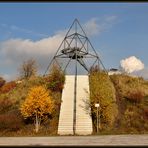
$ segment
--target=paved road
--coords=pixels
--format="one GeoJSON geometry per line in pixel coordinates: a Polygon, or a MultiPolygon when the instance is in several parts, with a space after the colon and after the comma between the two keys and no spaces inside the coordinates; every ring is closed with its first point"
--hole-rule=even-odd
{"type": "Polygon", "coordinates": [[[44,137],[1,137],[0,140],[0,146],[104,146],[110,146],[114,145],[126,146],[132,145],[130,146],[148,146],[148,135],[103,135],[99,136],[62,136],[44,137]]]}

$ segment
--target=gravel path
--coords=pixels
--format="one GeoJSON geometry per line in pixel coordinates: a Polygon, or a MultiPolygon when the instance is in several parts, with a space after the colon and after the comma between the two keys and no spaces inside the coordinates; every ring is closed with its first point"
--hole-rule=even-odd
{"type": "Polygon", "coordinates": [[[129,145],[134,146],[148,146],[148,135],[103,135],[100,136],[62,136],[44,137],[1,137],[0,140],[0,146],[101,146],[105,145],[104,146],[108,145],[109,146],[116,145],[125,146],[129,145]]]}

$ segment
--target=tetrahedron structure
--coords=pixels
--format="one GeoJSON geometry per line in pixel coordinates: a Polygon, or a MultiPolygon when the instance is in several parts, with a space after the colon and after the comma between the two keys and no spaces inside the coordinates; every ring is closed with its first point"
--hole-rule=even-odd
{"type": "MultiPolygon", "coordinates": [[[[65,74],[65,82],[64,87],[62,93],[62,103],[61,103],[59,119],[58,132],[59,135],[63,135],[67,134],[74,135],[78,134],[81,135],[87,135],[92,133],[92,119],[89,114],[87,114],[81,106],[84,106],[84,102],[89,100],[89,77],[88,75],[91,69],[91,67],[96,67],[100,69],[105,69],[98,55],[87,36],[82,27],[77,19],[75,19],[64,38],[57,51],[55,55],[48,66],[46,72],[45,70],[45,75],[46,73],[50,67],[50,65],[54,64],[58,65],[65,74]],[[87,90],[88,94],[86,92],[87,90]]],[[[91,109],[89,108],[89,113],[91,109]]]]}
{"type": "Polygon", "coordinates": [[[75,19],[64,38],[57,51],[51,62],[48,66],[46,72],[45,70],[45,75],[46,73],[50,67],[51,64],[54,63],[58,65],[61,69],[63,71],[67,74],[75,74],[77,70],[77,74],[88,74],[90,70],[91,67],[98,66],[101,70],[101,68],[105,69],[105,68],[98,55],[87,36],[82,27],[77,19],[75,19]]]}

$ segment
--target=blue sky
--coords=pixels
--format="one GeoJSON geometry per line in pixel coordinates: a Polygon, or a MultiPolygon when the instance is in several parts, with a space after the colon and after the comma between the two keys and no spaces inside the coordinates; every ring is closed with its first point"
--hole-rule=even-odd
{"type": "Polygon", "coordinates": [[[43,3],[0,3],[0,76],[2,76],[9,80],[17,77],[18,73],[18,68],[22,61],[27,59],[30,57],[36,58],[40,66],[39,71],[43,74],[52,56],[53,56],[61,42],[66,32],[65,32],[70,26],[75,18],[79,20],[81,24],[84,28],[90,40],[94,47],[100,54],[101,59],[107,69],[114,67],[114,68],[118,68],[120,65],[120,61],[129,57],[134,56],[141,60],[145,68],[140,73],[143,77],[148,78],[148,59],[147,61],[148,52],[148,3],[106,3],[89,3],[84,2],[82,3],[57,3],[43,3]]]}

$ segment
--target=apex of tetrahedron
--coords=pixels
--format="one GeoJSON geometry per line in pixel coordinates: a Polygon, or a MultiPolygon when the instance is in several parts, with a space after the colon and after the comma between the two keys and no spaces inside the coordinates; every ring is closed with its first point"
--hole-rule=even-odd
{"type": "Polygon", "coordinates": [[[61,69],[63,71],[67,73],[65,74],[74,74],[76,69],[75,67],[77,67],[78,72],[80,72],[82,74],[88,74],[91,68],[91,67],[95,66],[100,67],[100,64],[102,64],[104,70],[104,67],[98,55],[87,36],[83,28],[77,18],[73,20],[73,22],[66,34],[56,53],[48,67],[45,74],[52,63],[52,62],[56,63],[61,69]]]}

